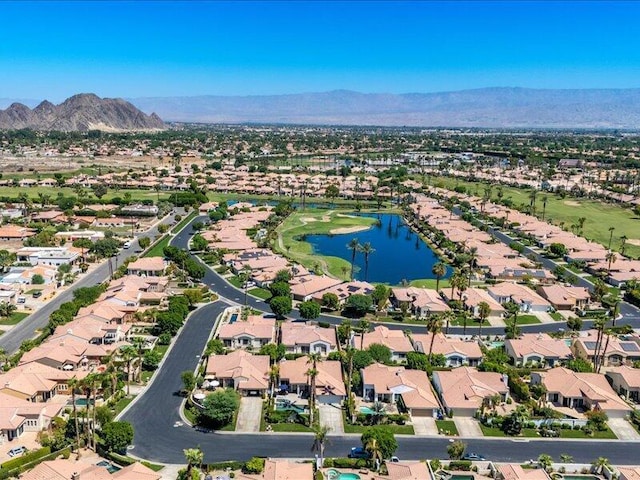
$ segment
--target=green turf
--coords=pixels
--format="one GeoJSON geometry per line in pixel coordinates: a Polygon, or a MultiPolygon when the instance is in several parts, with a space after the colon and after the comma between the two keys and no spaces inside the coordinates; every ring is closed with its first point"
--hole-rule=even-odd
{"type": "Polygon", "coordinates": [[[277,432],[303,432],[308,433],[312,431],[308,426],[296,423],[277,423],[275,424],[270,424],[272,431],[277,432]]]}
{"type": "MultiPolygon", "coordinates": [[[[615,204],[604,203],[596,200],[585,200],[568,197],[564,199],[551,193],[538,192],[536,200],[536,214],[541,217],[543,208],[542,197],[547,197],[545,220],[550,220],[557,225],[564,221],[565,229],[576,223],[581,216],[586,218],[582,236],[608,247],[610,235],[609,228],[614,227],[611,249],[619,251],[620,245],[620,237],[625,235],[630,239],[640,239],[640,220],[631,209],[615,204]]],[[[469,182],[447,177],[434,177],[432,184],[437,185],[441,183],[445,188],[453,188],[457,185],[463,185],[470,189],[470,193],[474,194],[477,185],[480,197],[486,184],[477,182],[469,182]]],[[[530,204],[530,189],[522,189],[503,186],[503,199],[511,199],[514,206],[530,204]]],[[[626,254],[635,257],[640,256],[640,246],[627,243],[626,248],[626,254]]],[[[493,200],[497,201],[497,187],[493,184],[493,200]]]]}
{"type": "Polygon", "coordinates": [[[0,320],[0,325],[8,326],[12,326],[17,324],[25,318],[30,315],[30,313],[20,312],[14,312],[10,317],[6,318],[7,317],[2,317],[0,320]]]}
{"type": "Polygon", "coordinates": [[[185,217],[175,226],[171,229],[172,234],[173,233],[177,233],[181,231],[195,216],[197,216],[198,212],[194,210],[185,217]]]}
{"type": "Polygon", "coordinates": [[[144,254],[144,257],[164,257],[164,252],[163,254],[164,247],[168,246],[171,239],[167,234],[162,239],[155,244],[144,254]]]}
{"type": "MultiPolygon", "coordinates": [[[[359,226],[369,227],[375,223],[376,219],[368,217],[359,217],[351,215],[349,211],[332,211],[313,209],[307,209],[306,211],[293,213],[277,228],[278,236],[275,246],[276,251],[301,264],[310,269],[319,269],[337,278],[348,280],[350,269],[350,263],[343,258],[313,254],[312,245],[299,239],[302,235],[317,234],[330,234],[333,229],[355,227],[359,226]]],[[[347,252],[346,245],[353,237],[345,233],[345,252],[347,252]]]]}
{"type": "MultiPolygon", "coordinates": [[[[436,279],[417,279],[410,282],[410,286],[432,289],[436,289],[436,283],[437,283],[436,279]]],[[[438,287],[440,289],[446,288],[450,288],[450,284],[449,279],[440,279],[438,287]]]]}
{"type": "MultiPolygon", "coordinates": [[[[124,410],[124,408],[132,402],[135,397],[135,395],[130,396],[132,397],[124,397],[122,398],[114,405],[113,410],[115,415],[117,416],[120,412],[124,410]]],[[[126,391],[126,386],[125,389],[126,391]]]]}
{"type": "Polygon", "coordinates": [[[265,300],[267,300],[271,298],[271,293],[269,290],[257,287],[249,290],[248,291],[249,294],[258,298],[265,300]]]}
{"type": "Polygon", "coordinates": [[[532,315],[518,315],[517,320],[517,324],[520,325],[525,325],[541,323],[539,319],[536,316],[532,315]]]}
{"type": "Polygon", "coordinates": [[[459,433],[455,424],[454,420],[436,420],[436,425],[439,432],[443,432],[448,435],[452,435],[456,436],[460,434],[459,433]]]}
{"type": "MultiPolygon", "coordinates": [[[[385,424],[385,428],[388,428],[393,434],[400,435],[414,435],[414,430],[412,425],[385,424]]],[[[363,433],[370,426],[358,425],[352,425],[347,422],[344,422],[344,433],[363,433]]]]}
{"type": "MultiPolygon", "coordinates": [[[[65,187],[48,187],[38,186],[26,188],[27,187],[14,187],[2,186],[0,189],[0,196],[5,196],[13,198],[17,198],[21,193],[25,193],[39,205],[39,193],[50,195],[51,200],[57,198],[58,193],[62,193],[65,196],[78,196],[73,188],[65,187]]],[[[132,200],[150,200],[157,201],[158,196],[155,191],[151,190],[131,189],[121,190],[109,189],[106,195],[99,202],[108,201],[115,197],[123,197],[125,193],[130,193],[132,200]]],[[[88,205],[99,200],[92,195],[90,189],[84,189],[89,194],[85,201],[88,205]]],[[[170,192],[160,192],[159,197],[162,200],[168,200],[172,193],[170,192]]],[[[22,174],[20,178],[25,178],[22,174]]]]}

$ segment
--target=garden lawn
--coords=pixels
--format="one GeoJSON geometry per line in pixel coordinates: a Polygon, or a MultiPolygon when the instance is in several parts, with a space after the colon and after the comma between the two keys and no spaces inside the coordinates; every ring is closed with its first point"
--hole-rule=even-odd
{"type": "Polygon", "coordinates": [[[521,325],[527,325],[541,323],[539,319],[534,315],[528,315],[524,314],[526,315],[518,315],[516,324],[521,325]]]}
{"type": "Polygon", "coordinates": [[[271,293],[269,290],[258,287],[248,290],[248,293],[253,296],[264,300],[267,300],[271,298],[271,293]]]}
{"type": "MultiPolygon", "coordinates": [[[[500,428],[486,426],[480,423],[480,427],[484,436],[495,437],[508,437],[500,428]]],[[[535,437],[539,437],[538,431],[536,429],[524,428],[520,437],[527,437],[531,438],[535,437]]],[[[511,437],[514,438],[519,438],[517,437],[511,437]]]]}
{"type": "Polygon", "coordinates": [[[190,214],[185,217],[175,226],[171,229],[172,234],[173,233],[177,233],[181,231],[186,225],[188,223],[197,215],[197,211],[192,211],[190,214]]]}
{"type": "MultiPolygon", "coordinates": [[[[300,239],[303,235],[320,234],[330,234],[331,230],[340,228],[361,227],[370,227],[376,222],[376,218],[354,216],[348,211],[331,211],[315,209],[309,209],[291,214],[276,230],[279,236],[273,249],[292,260],[299,263],[312,270],[318,270],[344,280],[348,280],[350,269],[350,264],[347,260],[337,257],[319,255],[314,253],[311,244],[300,239]]],[[[349,235],[345,235],[345,252],[347,252],[346,245],[350,239],[349,235]]]]}
{"type": "MultiPolygon", "coordinates": [[[[412,425],[383,424],[394,434],[397,435],[414,435],[414,430],[412,425]]],[[[355,433],[360,434],[364,432],[370,426],[358,425],[352,425],[345,421],[344,424],[344,433],[355,433]]]]}
{"type": "Polygon", "coordinates": [[[448,432],[447,435],[452,435],[456,436],[459,435],[457,428],[453,420],[436,420],[436,425],[439,432],[448,432]]]}
{"type": "MultiPolygon", "coordinates": [[[[0,197],[8,197],[17,199],[21,193],[25,193],[39,205],[39,194],[51,195],[51,199],[56,199],[60,192],[66,197],[77,196],[73,188],[65,187],[46,187],[40,186],[25,188],[27,187],[14,187],[2,186],[0,189],[0,197]]],[[[130,193],[132,200],[150,200],[157,201],[158,196],[154,190],[130,189],[117,191],[114,189],[109,189],[106,195],[100,200],[101,202],[108,201],[116,197],[122,198],[125,193],[130,193]]],[[[160,192],[159,196],[160,200],[169,200],[173,192],[160,192]]],[[[91,193],[91,189],[85,189],[89,194],[86,201],[90,204],[98,199],[91,193]]],[[[27,178],[24,174],[19,178],[27,178]]]]}
{"type": "Polygon", "coordinates": [[[169,245],[170,237],[166,234],[162,239],[158,241],[155,245],[144,254],[144,257],[164,257],[164,253],[163,251],[165,247],[169,245]]]}
{"type": "Polygon", "coordinates": [[[8,317],[2,317],[2,319],[0,319],[0,325],[8,326],[12,326],[17,324],[25,318],[30,315],[30,313],[22,312],[15,312],[8,317]]]}
{"type": "MultiPolygon", "coordinates": [[[[582,236],[608,247],[610,234],[609,228],[614,226],[612,249],[619,252],[621,236],[625,235],[630,239],[640,239],[640,220],[631,209],[614,204],[609,204],[594,200],[585,200],[568,196],[564,199],[552,193],[538,192],[536,203],[536,213],[541,216],[542,212],[542,198],[546,196],[547,202],[545,213],[545,219],[550,220],[557,225],[563,221],[566,228],[576,223],[580,217],[585,217],[584,230],[582,236]]],[[[434,177],[432,184],[452,189],[457,185],[465,185],[474,196],[477,186],[480,197],[486,183],[470,182],[447,177],[434,177]]],[[[530,201],[529,196],[531,189],[525,189],[503,186],[503,199],[511,199],[514,206],[529,205],[530,201]]],[[[634,257],[640,256],[640,246],[627,243],[625,253],[634,257]]],[[[497,187],[492,184],[493,200],[497,200],[497,187]]]]}
{"type": "MultiPolygon", "coordinates": [[[[410,285],[414,287],[433,289],[437,289],[436,288],[437,279],[418,279],[410,282],[410,285]]],[[[450,288],[450,284],[449,279],[441,278],[438,286],[439,289],[450,288]]]]}
{"type": "MultiPolygon", "coordinates": [[[[114,405],[113,410],[116,417],[127,405],[128,405],[134,400],[135,396],[135,395],[130,396],[132,397],[126,397],[126,396],[122,398],[114,405]]],[[[125,390],[126,392],[126,388],[125,386],[125,390]]]]}

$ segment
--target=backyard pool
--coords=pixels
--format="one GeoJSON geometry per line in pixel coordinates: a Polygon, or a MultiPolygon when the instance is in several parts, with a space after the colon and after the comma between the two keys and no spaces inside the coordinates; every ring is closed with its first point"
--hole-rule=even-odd
{"type": "Polygon", "coordinates": [[[238,317],[238,315],[239,314],[235,313],[231,315],[229,322],[230,324],[235,323],[238,317]]]}
{"type": "Polygon", "coordinates": [[[300,414],[305,413],[306,408],[297,405],[287,400],[283,401],[276,400],[276,411],[294,411],[300,414]]]}
{"type": "Polygon", "coordinates": [[[363,406],[361,407],[360,408],[360,412],[363,414],[368,415],[372,415],[376,412],[374,410],[369,407],[363,406]]]}
{"type": "Polygon", "coordinates": [[[103,460],[96,464],[97,466],[106,467],[107,471],[112,474],[120,470],[121,470],[121,468],[107,461],[103,460]]]}
{"type": "Polygon", "coordinates": [[[327,470],[327,480],[360,480],[361,477],[357,474],[353,473],[342,473],[334,469],[327,470]]]}

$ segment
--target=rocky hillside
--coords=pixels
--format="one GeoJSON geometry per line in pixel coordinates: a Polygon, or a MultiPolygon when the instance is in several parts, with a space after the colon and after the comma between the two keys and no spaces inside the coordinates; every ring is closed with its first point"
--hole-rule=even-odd
{"type": "Polygon", "coordinates": [[[5,110],[0,110],[0,129],[23,129],[67,131],[85,131],[89,130],[120,131],[156,130],[165,128],[164,122],[155,114],[147,115],[130,103],[122,99],[102,99],[93,94],[79,94],[69,98],[59,105],[55,105],[45,100],[33,109],[19,103],[13,103],[5,110]]]}

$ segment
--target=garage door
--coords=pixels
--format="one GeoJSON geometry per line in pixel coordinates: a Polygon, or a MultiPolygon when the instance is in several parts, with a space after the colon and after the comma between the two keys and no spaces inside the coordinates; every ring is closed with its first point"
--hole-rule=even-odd
{"type": "Polygon", "coordinates": [[[415,408],[411,410],[411,414],[412,416],[421,417],[433,417],[433,409],[425,409],[415,408]]]}

